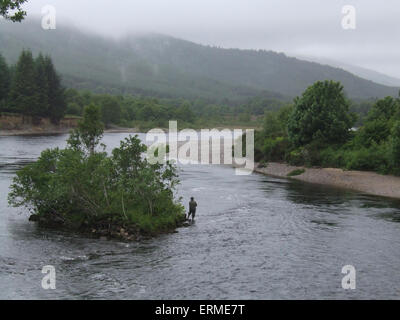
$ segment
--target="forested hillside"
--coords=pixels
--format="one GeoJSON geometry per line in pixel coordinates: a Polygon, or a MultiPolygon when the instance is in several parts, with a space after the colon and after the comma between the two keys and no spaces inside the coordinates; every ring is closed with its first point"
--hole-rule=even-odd
{"type": "MultiPolygon", "coordinates": [[[[88,89],[100,93],[123,94],[142,94],[147,96],[197,98],[201,98],[214,100],[228,98],[232,100],[260,95],[271,96],[253,88],[238,87],[220,82],[216,80],[186,73],[166,64],[155,65],[132,50],[126,42],[120,42],[93,35],[82,33],[76,29],[59,26],[57,30],[47,31],[42,30],[39,21],[25,21],[21,24],[11,24],[0,20],[0,51],[10,64],[14,64],[21,50],[28,47],[36,56],[39,52],[51,55],[57,68],[61,73],[65,86],[80,89],[88,89]]],[[[271,94],[272,97],[281,95],[271,94]]]]}
{"type": "Polygon", "coordinates": [[[125,93],[161,97],[180,97],[192,99],[200,98],[217,101],[242,101],[255,96],[278,99],[286,99],[298,95],[315,81],[328,79],[339,81],[344,85],[345,92],[352,98],[374,98],[397,94],[398,89],[377,84],[357,77],[343,70],[287,57],[283,54],[266,51],[224,49],[200,45],[191,42],[160,35],[131,36],[117,41],[88,34],[59,24],[57,30],[47,31],[41,29],[39,21],[29,20],[19,24],[0,21],[0,50],[5,57],[8,63],[15,63],[19,53],[24,48],[31,49],[35,55],[41,52],[51,55],[57,68],[61,73],[65,86],[80,89],[88,89],[101,93],[125,93]]]}

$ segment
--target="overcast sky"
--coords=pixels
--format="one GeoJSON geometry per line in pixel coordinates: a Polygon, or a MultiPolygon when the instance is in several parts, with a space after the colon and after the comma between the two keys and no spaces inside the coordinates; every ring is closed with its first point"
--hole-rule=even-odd
{"type": "Polygon", "coordinates": [[[153,32],[165,34],[199,43],[231,48],[265,49],[284,52],[290,55],[312,56],[331,59],[372,69],[400,78],[400,40],[400,0],[234,0],[28,0],[26,7],[29,15],[40,15],[42,7],[49,4],[56,8],[59,23],[67,21],[81,28],[87,29],[110,36],[117,37],[136,32],[153,32]],[[356,30],[346,30],[342,28],[342,9],[343,5],[353,5],[356,9],[356,30]]]}

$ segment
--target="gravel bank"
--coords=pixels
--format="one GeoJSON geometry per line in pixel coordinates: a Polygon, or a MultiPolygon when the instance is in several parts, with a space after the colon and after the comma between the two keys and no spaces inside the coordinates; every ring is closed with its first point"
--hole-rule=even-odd
{"type": "Polygon", "coordinates": [[[288,174],[297,169],[305,169],[304,173],[297,176],[290,177],[290,179],[300,180],[305,182],[331,186],[359,191],[374,195],[395,198],[400,198],[400,177],[385,175],[381,175],[373,172],[355,171],[345,171],[341,169],[331,168],[314,168],[296,167],[281,163],[270,163],[264,168],[257,168],[255,171],[259,173],[277,177],[288,178],[288,174]]]}
{"type": "MultiPolygon", "coordinates": [[[[293,179],[305,182],[353,190],[373,195],[400,199],[400,177],[388,175],[382,175],[374,172],[358,171],[347,171],[335,168],[311,168],[291,166],[284,163],[277,163],[271,162],[265,167],[259,167],[259,163],[255,163],[255,172],[281,178],[293,179]],[[304,170],[304,173],[290,177],[287,175],[295,170],[304,170]]],[[[219,150],[221,163],[224,163],[223,148],[222,142],[219,150]]],[[[178,149],[185,143],[181,141],[178,145],[178,149]]],[[[210,151],[217,147],[210,144],[210,151]]],[[[198,154],[201,150],[199,145],[198,154]]],[[[211,162],[211,154],[210,156],[210,164],[211,162]]]]}

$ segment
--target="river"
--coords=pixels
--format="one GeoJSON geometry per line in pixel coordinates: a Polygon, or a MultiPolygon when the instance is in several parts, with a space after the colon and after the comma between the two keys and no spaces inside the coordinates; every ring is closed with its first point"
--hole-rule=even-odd
{"type": "MultiPolygon", "coordinates": [[[[178,233],[165,235],[138,243],[124,243],[117,241],[96,240],[56,231],[43,230],[28,221],[29,214],[22,208],[10,208],[7,204],[7,194],[15,171],[36,158],[45,148],[65,145],[66,135],[51,136],[0,137],[0,299],[399,299],[400,292],[400,202],[349,191],[340,190],[255,174],[248,176],[236,176],[232,167],[192,165],[180,167],[181,184],[178,191],[186,203],[193,195],[199,204],[196,223],[192,227],[178,229],[178,233]],[[45,290],[41,288],[42,266],[51,265],[56,268],[56,290],[45,290]],[[356,270],[356,290],[342,289],[342,268],[346,265],[353,265],[356,270]]],[[[104,143],[114,148],[126,134],[105,134],[104,143]]]]}

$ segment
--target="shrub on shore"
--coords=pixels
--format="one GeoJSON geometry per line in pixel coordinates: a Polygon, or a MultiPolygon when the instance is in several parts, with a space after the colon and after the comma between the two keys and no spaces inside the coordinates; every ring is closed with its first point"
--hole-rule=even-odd
{"type": "Polygon", "coordinates": [[[296,169],[287,174],[288,177],[292,177],[301,175],[305,173],[307,171],[304,169],[296,169]]]}

